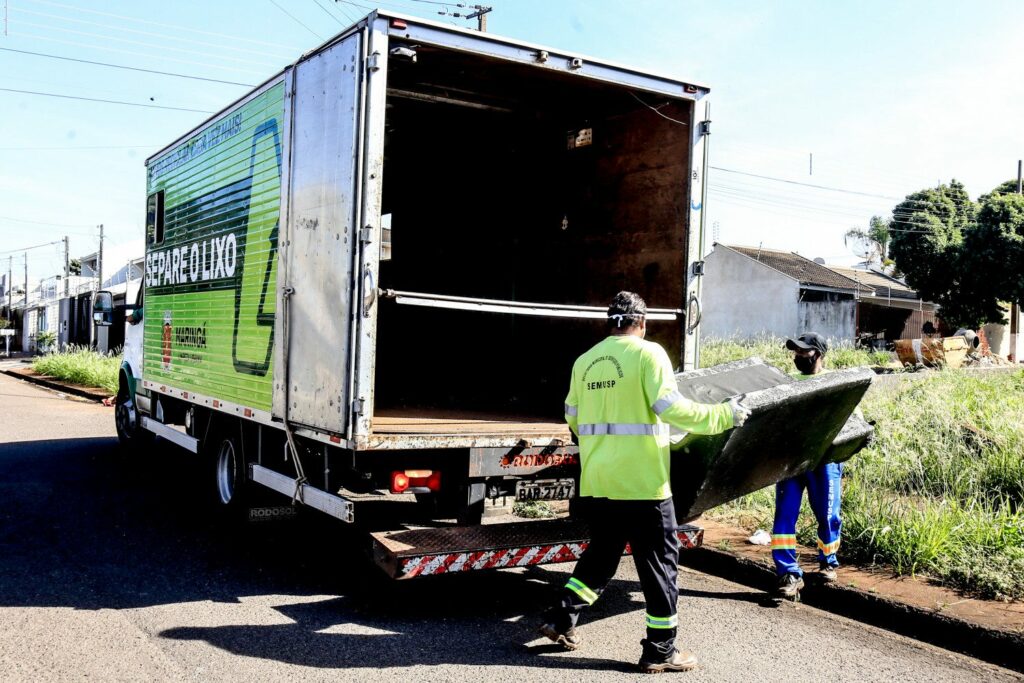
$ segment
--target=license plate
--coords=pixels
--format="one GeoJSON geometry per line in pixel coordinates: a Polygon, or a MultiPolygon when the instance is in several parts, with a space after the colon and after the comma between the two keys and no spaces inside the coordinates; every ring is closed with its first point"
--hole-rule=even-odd
{"type": "Polygon", "coordinates": [[[521,501],[544,500],[564,500],[574,497],[574,479],[551,479],[545,480],[517,481],[516,486],[516,500],[521,501]]]}

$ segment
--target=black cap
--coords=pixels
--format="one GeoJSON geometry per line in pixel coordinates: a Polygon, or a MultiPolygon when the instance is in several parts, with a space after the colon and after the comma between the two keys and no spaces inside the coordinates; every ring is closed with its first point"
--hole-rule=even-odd
{"type": "Polygon", "coordinates": [[[828,352],[828,344],[824,338],[813,332],[801,334],[797,339],[787,339],[785,343],[786,348],[793,351],[802,350],[816,350],[823,355],[828,352]]]}

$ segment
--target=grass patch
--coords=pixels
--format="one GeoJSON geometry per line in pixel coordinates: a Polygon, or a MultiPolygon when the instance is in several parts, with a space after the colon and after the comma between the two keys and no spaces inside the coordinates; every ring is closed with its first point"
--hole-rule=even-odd
{"type": "MultiPolygon", "coordinates": [[[[793,353],[785,348],[785,340],[777,337],[765,336],[748,341],[742,341],[722,339],[702,339],[700,349],[701,367],[710,367],[724,363],[758,356],[767,363],[787,372],[794,371],[793,353]]],[[[864,366],[888,365],[894,358],[893,354],[886,352],[874,352],[853,348],[850,343],[830,343],[830,349],[825,358],[825,369],[841,369],[864,366]]]]}
{"type": "Polygon", "coordinates": [[[555,512],[547,501],[517,501],[513,506],[513,515],[520,517],[534,519],[555,517],[555,512]]]}
{"type": "Polygon", "coordinates": [[[112,394],[116,394],[118,387],[118,373],[121,361],[120,356],[114,354],[104,355],[87,348],[72,347],[64,351],[51,353],[36,358],[31,366],[38,373],[75,384],[103,388],[112,394]]]}
{"type": "MultiPolygon", "coordinates": [[[[889,566],[899,575],[924,574],[947,585],[990,599],[1024,599],[1024,430],[1020,416],[1024,414],[1024,372],[979,374],[961,370],[946,370],[871,390],[861,405],[867,419],[876,421],[876,442],[847,463],[843,486],[843,535],[840,561],[889,566]]],[[[748,529],[770,529],[774,510],[774,489],[769,487],[715,509],[710,515],[748,529]]],[[[816,523],[805,501],[798,526],[798,540],[809,547],[815,544],[816,523]]]]}

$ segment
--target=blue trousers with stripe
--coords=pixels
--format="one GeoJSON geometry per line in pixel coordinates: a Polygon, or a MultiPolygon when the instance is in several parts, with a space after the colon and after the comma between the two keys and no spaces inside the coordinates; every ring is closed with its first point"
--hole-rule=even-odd
{"type": "Polygon", "coordinates": [[[673,502],[671,498],[660,501],[623,501],[598,498],[580,498],[578,515],[588,522],[591,536],[590,543],[579,560],[571,577],[562,592],[558,604],[548,612],[548,617],[558,630],[564,631],[576,624],[581,612],[596,601],[616,572],[627,543],[629,542],[646,603],[647,638],[654,642],[674,641],[676,636],[678,589],[677,580],[679,543],[673,502]]]}
{"type": "Polygon", "coordinates": [[[789,573],[801,576],[803,572],[796,560],[796,527],[804,489],[806,489],[810,506],[817,521],[818,549],[819,563],[838,567],[836,555],[839,546],[842,523],[840,515],[841,503],[841,479],[843,467],[841,463],[826,463],[805,474],[779,482],[776,486],[776,504],[772,535],[772,554],[778,576],[789,573]]]}

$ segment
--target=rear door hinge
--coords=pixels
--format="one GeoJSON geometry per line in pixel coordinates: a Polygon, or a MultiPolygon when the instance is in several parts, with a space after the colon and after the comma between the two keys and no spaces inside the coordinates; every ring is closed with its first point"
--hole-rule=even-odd
{"type": "Polygon", "coordinates": [[[363,414],[365,409],[365,399],[361,398],[353,400],[352,409],[354,415],[358,416],[363,414]]]}
{"type": "Polygon", "coordinates": [[[362,243],[367,244],[372,242],[373,232],[373,226],[367,226],[362,228],[360,232],[360,239],[362,243]]]}
{"type": "Polygon", "coordinates": [[[710,119],[699,122],[699,131],[702,136],[710,135],[711,120],[710,119]]]}
{"type": "Polygon", "coordinates": [[[367,67],[366,65],[367,72],[372,73],[380,70],[379,59],[380,61],[380,53],[375,51],[368,56],[367,61],[367,67]]]}

